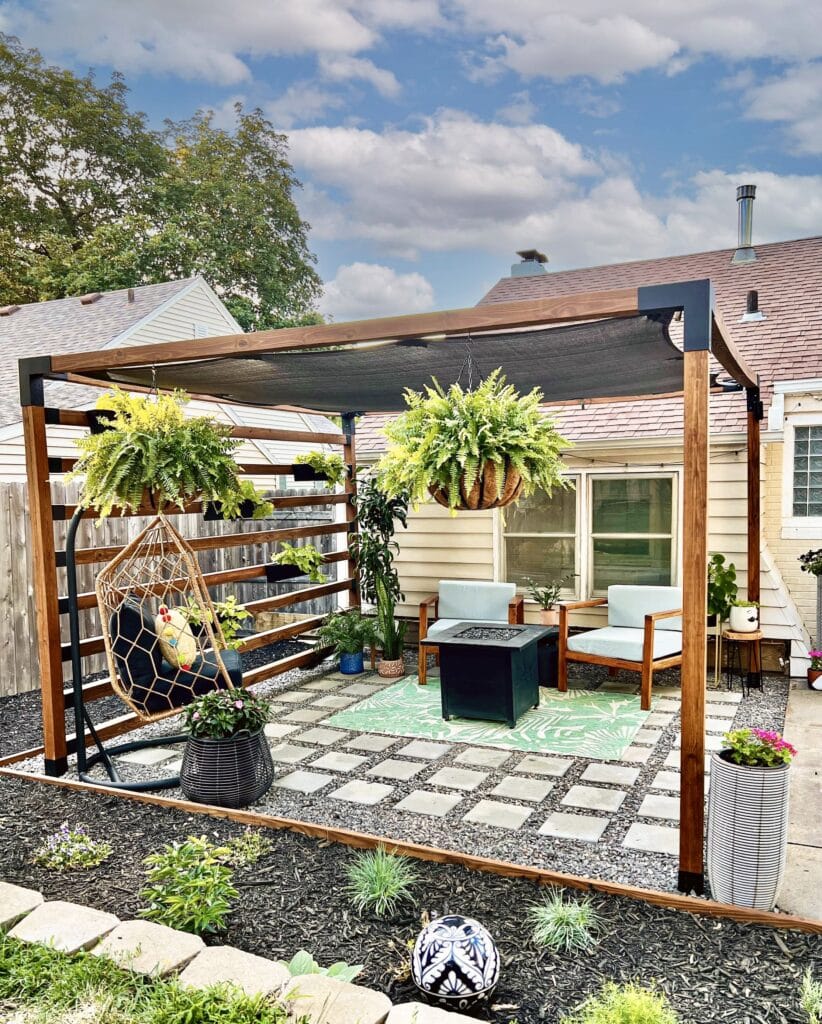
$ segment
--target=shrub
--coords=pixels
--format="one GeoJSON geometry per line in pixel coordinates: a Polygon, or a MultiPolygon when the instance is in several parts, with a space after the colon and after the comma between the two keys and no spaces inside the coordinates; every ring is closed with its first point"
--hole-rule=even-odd
{"type": "Polygon", "coordinates": [[[47,837],[34,853],[33,860],[35,864],[53,870],[61,871],[82,869],[96,867],[111,856],[112,849],[109,843],[93,839],[88,833],[84,825],[80,825],[70,828],[67,822],[63,822],[58,831],[47,837]]]}
{"type": "Polygon", "coordinates": [[[633,984],[617,985],[610,982],[604,986],[599,994],[588,999],[570,1014],[562,1016],[562,1024],[678,1024],[678,1018],[664,994],[633,984]]]}
{"type": "Polygon", "coordinates": [[[240,835],[232,838],[225,845],[229,852],[227,857],[223,859],[225,863],[234,868],[249,866],[254,864],[273,850],[274,844],[272,840],[257,830],[248,829],[240,835]]]}
{"type": "Polygon", "coordinates": [[[322,968],[306,950],[299,950],[290,961],[277,961],[280,965],[286,968],[292,976],[299,976],[311,974],[319,974],[335,978],[340,981],[351,982],[358,976],[363,969],[363,965],[349,965],[342,961],[337,962],[326,968],[322,968]]]}
{"type": "Polygon", "coordinates": [[[417,874],[408,858],[390,853],[380,845],[376,850],[359,853],[347,870],[348,882],[347,890],[358,913],[371,909],[379,917],[392,916],[402,903],[414,901],[411,888],[417,879],[417,874]]]}
{"type": "Polygon", "coordinates": [[[808,1019],[808,1024],[822,1024],[822,983],[814,980],[810,969],[808,969],[803,978],[801,989],[801,1006],[808,1019]]]}
{"type": "Polygon", "coordinates": [[[767,730],[745,728],[725,733],[724,738],[728,745],[730,759],[734,764],[752,767],[777,767],[789,763],[797,753],[796,749],[776,732],[767,730]]]}
{"type": "Polygon", "coordinates": [[[270,712],[270,702],[246,690],[231,689],[212,691],[194,700],[185,709],[186,725],[191,736],[212,739],[228,739],[243,732],[254,733],[263,727],[268,720],[270,712]]]}
{"type": "Polygon", "coordinates": [[[139,912],[140,916],[176,929],[197,934],[211,934],[223,931],[233,903],[239,894],[233,885],[233,870],[224,863],[231,855],[231,848],[214,846],[205,836],[188,838],[185,842],[168,844],[160,851],[145,858],[147,885],[139,894],[149,905],[139,912]]]}
{"type": "Polygon", "coordinates": [[[601,922],[590,898],[566,901],[562,890],[554,889],[530,908],[528,917],[533,926],[532,939],[537,946],[568,952],[587,949],[596,942],[596,934],[601,928],[601,922]]]}

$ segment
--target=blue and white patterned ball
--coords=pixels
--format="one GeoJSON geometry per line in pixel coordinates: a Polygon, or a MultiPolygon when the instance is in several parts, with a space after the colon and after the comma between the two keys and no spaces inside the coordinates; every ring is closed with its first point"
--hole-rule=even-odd
{"type": "Polygon", "coordinates": [[[467,1009],[488,997],[497,985],[500,971],[499,955],[493,939],[489,932],[476,920],[457,915],[448,915],[434,920],[421,931],[416,941],[412,956],[412,977],[418,988],[432,1000],[452,1009],[467,1009]]]}

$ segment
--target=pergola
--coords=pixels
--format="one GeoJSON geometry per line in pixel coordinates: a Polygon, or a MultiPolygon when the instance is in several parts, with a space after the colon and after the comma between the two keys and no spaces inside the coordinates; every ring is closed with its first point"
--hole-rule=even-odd
{"type": "MultiPolygon", "coordinates": [[[[342,445],[347,465],[355,467],[354,416],[367,411],[399,412],[405,387],[421,388],[434,374],[445,384],[457,378],[469,352],[483,374],[499,367],[520,390],[540,386],[548,404],[680,394],[684,404],[683,613],[681,791],[679,889],[703,892],[706,625],[710,362],[712,356],[748,398],[748,599],[759,600],[759,423],[762,413],[757,376],[735,349],[716,312],[709,279],[345,323],[296,328],[22,360],[20,370],[32,530],[44,725],[44,754],[47,774],[65,774],[68,756],[90,737],[66,737],[64,711],[71,703],[71,691],[64,690],[63,665],[68,653],[61,643],[60,622],[68,607],[59,590],[58,567],[65,564],[64,552],[55,551],[54,521],[70,519],[75,509],[52,505],[49,476],[70,468],[74,460],[48,458],[49,424],[87,425],[91,418],[86,412],[45,407],[43,380],[56,380],[101,387],[116,383],[135,389],[183,387],[195,396],[263,406],[340,413],[344,431],[333,434],[236,427],[234,437],[342,445]],[[673,345],[668,328],[675,314],[683,318],[683,348],[673,345]]],[[[274,499],[280,505],[345,502],[345,522],[323,527],[270,530],[194,541],[194,547],[260,543],[325,532],[347,533],[356,528],[353,502],[356,484],[352,473],[343,495],[274,499]]],[[[343,549],[329,559],[348,563],[347,579],[256,602],[261,610],[344,590],[358,602],[355,567],[343,549]]],[[[255,669],[244,678],[247,685],[311,661],[311,652],[255,669]]],[[[207,574],[208,586],[263,575],[262,565],[207,574]]],[[[256,635],[248,644],[255,648],[305,631],[291,625],[256,635]]],[[[77,552],[79,561],[92,565],[113,557],[117,549],[91,548],[77,552]]],[[[128,715],[98,728],[102,737],[137,727],[128,715]]],[[[89,701],[112,691],[105,682],[87,684],[89,701]]],[[[81,645],[84,657],[100,652],[100,638],[88,638],[81,645]]],[[[79,595],[80,607],[94,608],[94,594],[79,595]]],[[[289,473],[289,466],[273,466],[267,472],[289,473]]],[[[252,475],[260,466],[244,466],[241,471],[252,475]]],[[[196,502],[180,512],[198,512],[196,502]]]]}

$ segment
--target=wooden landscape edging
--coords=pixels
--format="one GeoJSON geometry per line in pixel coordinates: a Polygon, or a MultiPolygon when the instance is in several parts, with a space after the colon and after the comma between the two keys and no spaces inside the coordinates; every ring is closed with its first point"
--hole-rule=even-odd
{"type": "Polygon", "coordinates": [[[589,892],[640,900],[662,908],[713,918],[727,918],[739,923],[822,934],[822,921],[741,907],[677,893],[671,893],[523,865],[331,826],[327,826],[250,811],[216,807],[154,794],[133,792],[61,778],[48,777],[6,766],[32,754],[25,752],[0,761],[0,775],[78,791],[85,791],[217,818],[225,819],[249,826],[285,831],[361,849],[373,849],[382,845],[393,852],[420,860],[457,866],[498,876],[529,880],[541,885],[558,885],[589,892]]]}

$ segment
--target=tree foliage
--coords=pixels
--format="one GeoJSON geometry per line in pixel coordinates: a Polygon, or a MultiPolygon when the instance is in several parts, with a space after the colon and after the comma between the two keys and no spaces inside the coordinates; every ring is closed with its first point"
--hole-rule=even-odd
{"type": "Polygon", "coordinates": [[[144,114],[128,109],[126,82],[116,73],[107,86],[98,85],[91,74],[82,77],[46,64],[36,50],[25,50],[15,38],[0,37],[0,302],[35,301],[85,292],[138,285],[201,274],[213,286],[244,329],[261,329],[319,320],[313,308],[321,286],[307,244],[308,225],[301,219],[292,194],[300,186],[288,161],[287,141],[258,110],[246,111],[237,103],[232,130],[215,126],[212,113],[201,111],[183,122],[166,121],[163,130],[151,129],[144,114]]]}

